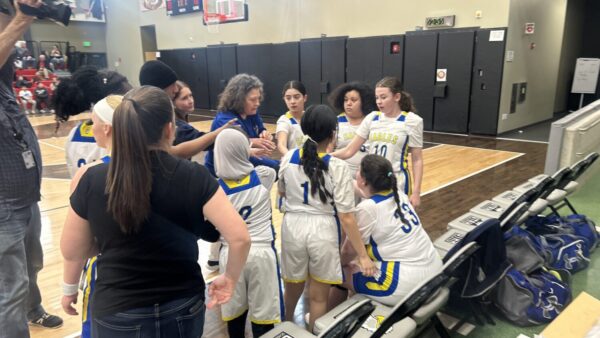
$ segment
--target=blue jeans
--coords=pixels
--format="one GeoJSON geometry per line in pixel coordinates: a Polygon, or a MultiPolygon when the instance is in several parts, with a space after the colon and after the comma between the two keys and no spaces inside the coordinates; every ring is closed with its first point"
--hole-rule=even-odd
{"type": "Polygon", "coordinates": [[[105,337],[110,338],[136,338],[149,337],[157,338],[161,337],[200,338],[203,332],[205,307],[203,296],[199,294],[195,296],[176,300],[143,308],[138,308],[118,313],[100,318],[92,317],[92,336],[96,338],[101,338],[105,337]]]}
{"type": "Polygon", "coordinates": [[[0,338],[9,337],[29,337],[29,333],[27,321],[39,317],[44,310],[41,306],[41,297],[37,282],[37,274],[43,266],[43,254],[40,239],[41,226],[40,213],[37,202],[28,207],[17,209],[12,209],[7,205],[0,203],[0,338]]]}

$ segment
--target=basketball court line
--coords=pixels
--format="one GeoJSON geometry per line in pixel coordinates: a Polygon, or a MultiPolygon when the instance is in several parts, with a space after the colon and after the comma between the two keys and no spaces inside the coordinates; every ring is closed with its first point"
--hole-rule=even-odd
{"type": "Polygon", "coordinates": [[[46,142],[42,140],[38,139],[38,142],[50,147],[57,149],[62,150],[64,151],[65,149],[66,148],[62,147],[46,142]]]}
{"type": "Polygon", "coordinates": [[[529,140],[510,138],[496,137],[496,139],[501,140],[511,141],[522,142],[526,142],[544,144],[548,144],[548,142],[546,141],[541,141],[529,140]]]}
{"type": "Polygon", "coordinates": [[[436,187],[421,194],[421,197],[437,191],[469,178],[481,173],[498,166],[525,155],[525,153],[515,153],[515,155],[510,158],[504,160],[489,166],[483,168],[454,180],[436,187]]]}

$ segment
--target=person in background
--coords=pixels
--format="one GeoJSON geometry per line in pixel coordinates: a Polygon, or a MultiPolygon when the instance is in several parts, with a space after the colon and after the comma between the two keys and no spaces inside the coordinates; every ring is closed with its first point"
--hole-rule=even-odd
{"type": "Polygon", "coordinates": [[[38,273],[43,267],[43,252],[40,240],[42,226],[39,206],[42,171],[42,159],[37,137],[27,117],[20,111],[12,86],[14,75],[13,61],[16,56],[14,44],[29,28],[35,17],[24,15],[18,7],[22,4],[37,7],[43,2],[39,0],[14,0],[15,12],[13,16],[0,12],[0,161],[0,228],[0,338],[29,338],[28,323],[45,328],[59,328],[63,323],[62,318],[47,313],[41,304],[42,299],[37,280],[38,273]]]}
{"type": "Polygon", "coordinates": [[[49,80],[50,78],[50,72],[45,66],[41,66],[36,73],[37,81],[42,81],[49,80]]]}
{"type": "Polygon", "coordinates": [[[278,118],[277,123],[276,133],[277,141],[277,148],[283,157],[290,149],[302,147],[304,136],[300,124],[304,109],[305,104],[308,98],[304,85],[301,82],[293,80],[286,83],[283,88],[283,98],[289,111],[278,118]]]}
{"type": "Polygon", "coordinates": [[[50,88],[52,92],[56,91],[57,88],[60,83],[60,78],[56,77],[55,76],[52,80],[51,85],[50,83],[50,88]]]}
{"type": "MultiPolygon", "coordinates": [[[[225,272],[217,277],[208,288],[208,308],[229,302],[246,260],[250,246],[250,239],[245,223],[229,201],[215,179],[201,165],[167,154],[175,135],[174,116],[171,99],[160,89],[150,86],[142,86],[127,93],[113,115],[112,153],[110,162],[90,167],[80,175],[70,199],[70,206],[61,237],[61,251],[65,260],[63,286],[67,289],[76,287],[78,276],[82,261],[98,252],[102,253],[98,258],[98,276],[92,302],[92,336],[101,338],[123,333],[123,328],[136,330],[140,336],[179,336],[182,329],[186,337],[200,337],[203,331],[205,304],[204,300],[205,286],[200,268],[197,263],[198,253],[197,238],[216,239],[220,234],[228,244],[229,258],[225,272]]],[[[65,312],[73,313],[75,300],[62,302],[65,312]]]]}
{"type": "MultiPolygon", "coordinates": [[[[272,140],[272,136],[264,127],[262,119],[258,113],[258,108],[261,102],[263,94],[263,84],[256,76],[245,74],[239,74],[230,79],[226,87],[220,96],[218,108],[218,112],[211,126],[211,131],[218,129],[233,119],[237,119],[235,125],[239,125],[250,138],[252,147],[250,161],[254,166],[263,165],[270,167],[278,171],[279,167],[279,161],[269,158],[275,148],[275,144],[272,140]]],[[[213,152],[209,151],[206,157],[205,165],[214,176],[215,174],[213,152]]]]}
{"type": "Polygon", "coordinates": [[[51,66],[49,65],[47,65],[46,59],[46,55],[44,54],[40,54],[38,58],[38,69],[45,69],[49,67],[51,66]]]}
{"type": "Polygon", "coordinates": [[[42,82],[38,82],[36,87],[34,91],[36,104],[41,113],[46,113],[48,112],[49,104],[49,94],[47,89],[43,84],[42,82]]]}
{"type": "Polygon", "coordinates": [[[27,88],[22,88],[19,92],[19,96],[22,109],[26,114],[33,114],[37,112],[36,107],[36,102],[33,98],[33,93],[27,88]],[[31,105],[31,109],[29,111],[28,109],[29,105],[31,105]]]}
{"type": "Polygon", "coordinates": [[[54,71],[57,69],[64,69],[64,58],[58,46],[54,45],[50,53],[50,61],[49,65],[52,70],[54,71]]]}
{"type": "Polygon", "coordinates": [[[28,88],[30,87],[32,83],[31,82],[26,80],[23,76],[18,76],[17,81],[15,81],[14,87],[17,88],[24,88],[22,87],[28,88]]]}
{"type": "Polygon", "coordinates": [[[177,93],[178,89],[176,82],[178,78],[177,74],[173,70],[173,69],[163,62],[158,60],[151,60],[146,62],[145,62],[140,70],[139,77],[140,86],[149,85],[157,87],[165,91],[172,100],[174,99],[177,93]]]}

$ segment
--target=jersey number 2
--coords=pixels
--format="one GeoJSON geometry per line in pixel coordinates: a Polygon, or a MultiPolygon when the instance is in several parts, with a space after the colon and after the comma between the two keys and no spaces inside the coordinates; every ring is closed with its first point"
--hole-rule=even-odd
{"type": "Polygon", "coordinates": [[[240,215],[243,219],[245,221],[248,219],[252,211],[252,207],[250,206],[245,206],[241,208],[239,212],[240,215]]]}

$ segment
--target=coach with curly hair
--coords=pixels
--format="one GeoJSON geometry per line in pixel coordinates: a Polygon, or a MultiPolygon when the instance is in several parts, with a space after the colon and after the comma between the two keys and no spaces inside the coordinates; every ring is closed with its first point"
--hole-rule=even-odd
{"type": "MultiPolygon", "coordinates": [[[[239,74],[231,78],[223,92],[221,93],[218,108],[218,113],[211,126],[211,131],[218,129],[232,119],[237,119],[236,125],[240,126],[251,140],[251,154],[250,161],[254,166],[263,165],[270,167],[278,171],[279,167],[279,161],[271,159],[270,156],[275,148],[275,144],[272,140],[272,136],[264,127],[262,119],[257,111],[263,97],[263,84],[256,76],[245,74],[239,74]]],[[[209,151],[206,157],[205,165],[214,176],[215,174],[213,151],[209,151]]]]}

